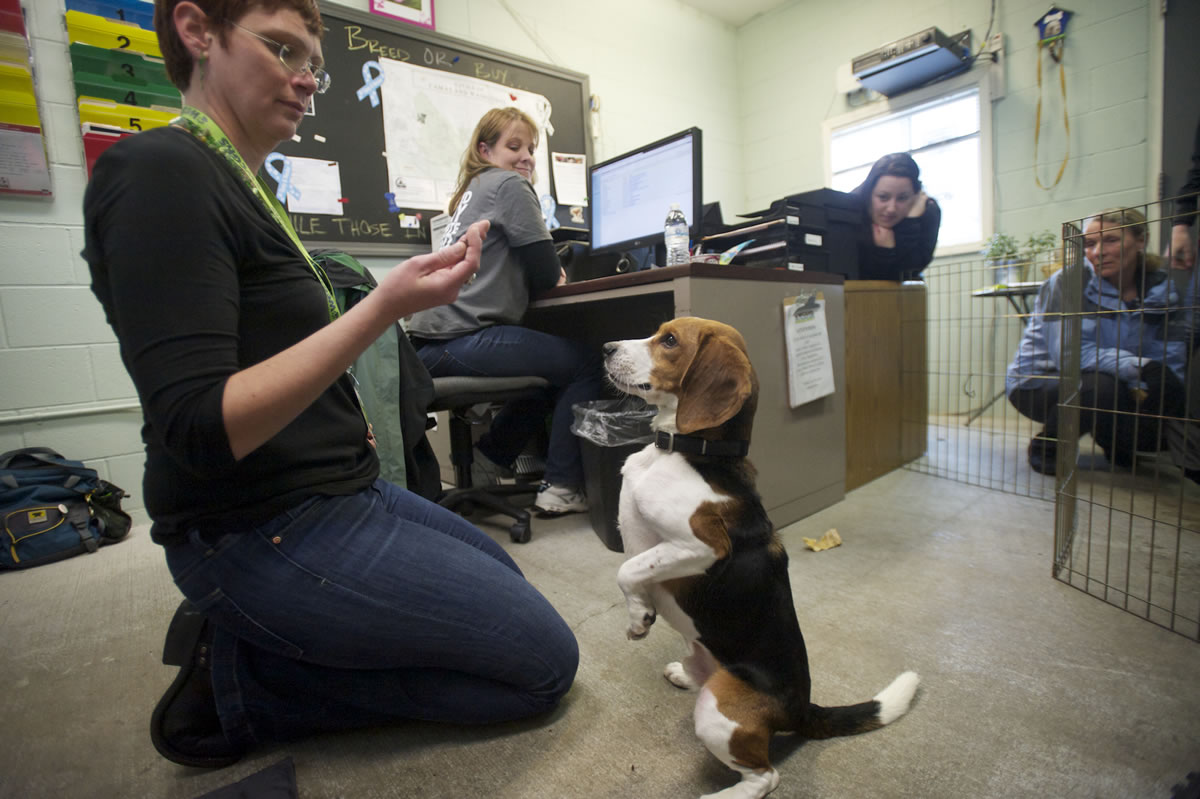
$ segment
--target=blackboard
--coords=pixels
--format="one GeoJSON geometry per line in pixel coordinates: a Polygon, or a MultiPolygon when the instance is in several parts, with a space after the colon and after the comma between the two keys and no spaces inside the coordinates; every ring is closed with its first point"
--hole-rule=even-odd
{"type": "MultiPolygon", "coordinates": [[[[542,95],[550,102],[552,131],[545,137],[549,152],[584,154],[590,164],[592,155],[587,113],[589,93],[587,76],[448,37],[412,25],[325,3],[320,7],[326,31],[321,46],[332,81],[327,93],[315,96],[311,115],[301,122],[297,139],[282,143],[276,151],[290,157],[336,162],[341,189],[340,213],[298,213],[289,207],[289,214],[304,244],[311,249],[336,248],[358,255],[405,255],[428,251],[430,244],[429,219],[444,208],[409,205],[385,197],[391,191],[384,130],[385,104],[388,117],[398,113],[420,114],[421,108],[398,109],[393,101],[372,106],[369,85],[379,72],[363,70],[366,63],[394,59],[392,67],[440,82],[472,83],[438,73],[476,78],[514,90],[542,95]]],[[[414,145],[403,139],[409,148],[440,147],[443,158],[450,144],[444,141],[444,130],[431,129],[427,141],[414,145]]],[[[267,185],[276,187],[286,162],[268,159],[267,185]]],[[[572,221],[569,208],[560,206],[554,215],[563,225],[581,226],[578,218],[572,221]]],[[[460,155],[468,144],[469,132],[453,145],[460,155]]],[[[394,90],[385,96],[394,101],[394,90]]]]}

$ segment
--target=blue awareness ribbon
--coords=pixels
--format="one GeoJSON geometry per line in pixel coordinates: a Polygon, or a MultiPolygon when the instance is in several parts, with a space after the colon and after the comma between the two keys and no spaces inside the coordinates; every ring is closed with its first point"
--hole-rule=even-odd
{"type": "Polygon", "coordinates": [[[268,175],[277,182],[278,186],[275,197],[285,205],[288,194],[299,201],[301,194],[300,190],[291,184],[292,162],[286,155],[278,152],[271,152],[264,161],[264,168],[268,175]],[[272,164],[277,161],[282,161],[282,171],[276,169],[272,164]]]}
{"type": "Polygon", "coordinates": [[[363,86],[356,91],[356,96],[359,102],[369,96],[372,108],[378,107],[380,103],[379,88],[384,82],[384,75],[381,65],[375,60],[364,62],[362,69],[363,86]],[[372,74],[373,69],[376,74],[372,74]]]}
{"type": "Polygon", "coordinates": [[[557,204],[553,196],[547,193],[540,196],[540,204],[544,219],[548,230],[554,230],[561,226],[561,223],[557,220],[556,215],[557,204]]]}

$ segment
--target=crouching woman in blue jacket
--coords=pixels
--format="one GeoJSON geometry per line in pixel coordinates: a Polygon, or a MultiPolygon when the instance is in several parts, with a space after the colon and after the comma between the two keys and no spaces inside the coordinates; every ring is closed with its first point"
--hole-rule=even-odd
{"type": "Polygon", "coordinates": [[[1007,371],[1006,390],[1009,401],[1023,415],[1045,426],[1029,443],[1028,458],[1032,470],[1054,476],[1059,435],[1058,402],[1071,394],[1071,387],[1059,385],[1064,368],[1063,325],[1079,320],[1080,355],[1079,374],[1080,435],[1089,433],[1112,465],[1132,468],[1136,452],[1167,449],[1189,477],[1200,482],[1200,398],[1188,398],[1185,386],[1191,308],[1195,302],[1196,280],[1191,270],[1163,270],[1160,257],[1146,252],[1147,235],[1146,218],[1139,210],[1109,209],[1087,220],[1083,232],[1084,264],[1066,266],[1043,283],[1017,352],[1007,371]]]}

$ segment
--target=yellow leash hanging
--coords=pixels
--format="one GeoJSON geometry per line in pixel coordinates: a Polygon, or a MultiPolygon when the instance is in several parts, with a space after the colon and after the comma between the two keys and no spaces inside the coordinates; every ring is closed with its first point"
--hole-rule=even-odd
{"type": "Polygon", "coordinates": [[[1035,182],[1043,190],[1050,190],[1061,181],[1070,157],[1070,130],[1067,106],[1067,93],[1065,79],[1065,68],[1062,63],[1062,55],[1065,38],[1066,23],[1072,13],[1053,6],[1050,11],[1036,22],[1035,26],[1039,28],[1039,45],[1037,51],[1037,71],[1038,99],[1035,118],[1034,165],[1035,182]],[[1066,151],[1053,183],[1049,187],[1043,184],[1038,173],[1038,159],[1042,106],[1042,52],[1044,48],[1059,67],[1064,126],[1066,137],[1066,151]]]}

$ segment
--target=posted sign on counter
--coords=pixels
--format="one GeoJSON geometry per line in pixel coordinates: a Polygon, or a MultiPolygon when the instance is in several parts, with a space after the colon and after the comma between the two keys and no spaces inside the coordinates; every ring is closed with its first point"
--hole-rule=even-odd
{"type": "Polygon", "coordinates": [[[789,404],[794,408],[835,392],[832,358],[825,314],[825,301],[822,292],[810,292],[783,300],[784,335],[788,370],[789,404]]]}

